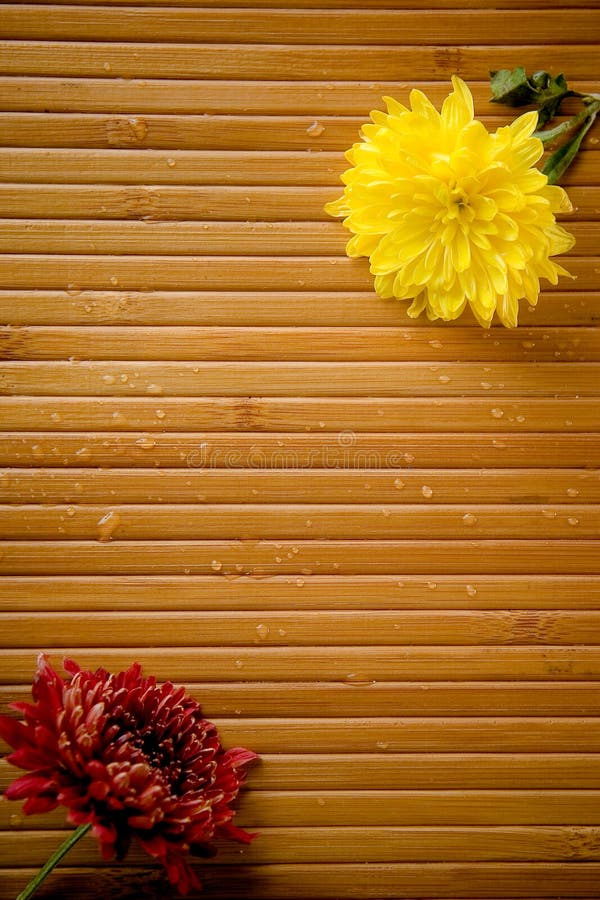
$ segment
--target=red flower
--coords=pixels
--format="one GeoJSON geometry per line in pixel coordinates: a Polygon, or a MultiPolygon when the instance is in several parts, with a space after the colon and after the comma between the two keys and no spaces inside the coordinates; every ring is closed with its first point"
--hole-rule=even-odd
{"type": "Polygon", "coordinates": [[[137,662],[124,672],[114,675],[103,669],[84,671],[71,659],[63,663],[71,678],[65,681],[53,669],[44,653],[40,655],[32,689],[34,703],[14,703],[26,721],[0,716],[0,734],[15,750],[7,761],[30,772],[16,779],[5,792],[8,799],[25,799],[24,813],[46,812],[62,805],[69,809],[68,820],[77,826],[89,822],[105,859],[123,859],[133,838],[165,867],[169,879],[183,895],[201,885],[187,860],[189,852],[203,856],[215,855],[210,843],[214,837],[227,837],[247,844],[254,836],[232,824],[232,805],[244,780],[243,767],[258,757],[253,752],[240,748],[223,751],[215,725],[204,719],[197,702],[169,682],[158,686],[154,677],[143,678],[137,662]]]}

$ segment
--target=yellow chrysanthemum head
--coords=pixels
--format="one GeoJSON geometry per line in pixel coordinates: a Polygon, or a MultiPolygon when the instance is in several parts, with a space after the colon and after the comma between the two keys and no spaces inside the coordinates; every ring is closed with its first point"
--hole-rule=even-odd
{"type": "Polygon", "coordinates": [[[410,96],[410,110],[391,98],[384,98],[389,112],[372,111],[370,123],[362,127],[362,142],[356,143],[346,155],[353,166],[341,177],[346,186],[342,197],[324,207],[331,215],[344,217],[344,224],[354,235],[346,245],[349,257],[369,256],[377,293],[384,298],[413,299],[407,313],[416,318],[424,309],[429,319],[455,320],[469,304],[481,326],[489,326],[496,310],[504,326],[517,326],[519,299],[536,305],[542,276],[555,285],[559,277],[570,273],[549,258],[573,247],[574,239],[555,219],[555,213],[573,209],[563,188],[548,185],[546,176],[534,167],[544,151],[540,140],[532,136],[537,124],[537,112],[529,112],[492,134],[473,115],[473,98],[467,86],[459,77],[452,77],[453,90],[438,112],[422,91],[413,90],[410,96]]]}

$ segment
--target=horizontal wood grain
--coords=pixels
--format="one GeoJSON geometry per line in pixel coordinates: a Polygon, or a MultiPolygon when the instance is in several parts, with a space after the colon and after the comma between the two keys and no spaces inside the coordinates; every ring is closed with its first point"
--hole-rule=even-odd
{"type": "Polygon", "coordinates": [[[89,361],[0,361],[0,394],[52,396],[129,396],[155,395],[159,406],[161,396],[285,396],[379,397],[472,395],[476,396],[516,394],[523,396],[597,396],[600,392],[600,364],[568,362],[534,363],[443,363],[433,366],[418,362],[220,362],[89,361]]]}
{"type": "MultiPolygon", "coordinates": [[[[159,6],[163,7],[198,6],[198,0],[62,0],[61,5],[92,6],[159,6]]],[[[327,0],[327,9],[342,9],[346,10],[369,9],[415,9],[415,0],[364,0],[358,6],[358,0],[327,0]]],[[[464,0],[462,8],[486,9],[490,7],[497,9],[534,9],[545,8],[545,0],[464,0]]],[[[227,8],[281,8],[281,0],[227,0],[227,8]]],[[[323,8],[323,0],[294,0],[285,4],[286,8],[299,9],[323,8]]],[[[594,9],[598,7],[598,0],[564,0],[563,7],[580,7],[594,9]]],[[[202,7],[211,8],[219,8],[223,6],[223,0],[202,0],[202,7]]],[[[437,7],[456,9],[456,0],[437,0],[437,7]]],[[[38,0],[39,4],[55,5],[55,0],[38,0]]]]}
{"type": "Polygon", "coordinates": [[[65,471],[57,468],[36,470],[13,467],[2,473],[0,483],[0,498],[3,503],[29,503],[112,504],[117,496],[120,503],[168,504],[211,503],[283,503],[288,504],[312,502],[318,496],[320,503],[341,503],[358,502],[407,504],[458,503],[579,504],[600,502],[600,474],[592,471],[547,469],[503,470],[421,470],[403,469],[401,474],[377,470],[358,471],[334,469],[285,471],[248,469],[238,470],[119,469],[110,471],[83,469],[65,471]]]}
{"type": "MultiPolygon", "coordinates": [[[[553,433],[486,434],[420,433],[356,433],[343,430],[339,434],[263,433],[259,432],[163,433],[89,432],[32,434],[25,432],[0,434],[0,465],[70,467],[146,468],[159,467],[190,469],[358,469],[404,469],[414,465],[419,468],[525,468],[535,459],[536,468],[597,468],[600,460],[600,442],[596,433],[557,434],[553,433]]],[[[163,424],[166,416],[158,398],[156,424],[163,424]]]]}
{"type": "MultiPolygon", "coordinates": [[[[111,150],[71,148],[15,148],[0,147],[0,182],[84,184],[122,184],[126,173],[126,184],[245,185],[291,185],[306,186],[340,185],[340,175],[348,166],[341,151],[273,151],[222,150],[218,152],[195,150],[145,150],[120,149],[118,155],[111,150]]],[[[560,181],[566,185],[597,185],[600,180],[600,153],[581,151],[560,181]]],[[[111,87],[112,81],[102,80],[102,94],[111,87]]],[[[169,80],[170,92],[176,90],[179,82],[169,80]]],[[[211,85],[210,80],[197,85],[211,85]]]]}
{"type": "MultiPolygon", "coordinates": [[[[240,798],[236,824],[257,829],[267,820],[272,827],[340,826],[457,825],[564,825],[566,821],[573,825],[599,825],[598,801],[600,792],[593,790],[516,790],[416,791],[370,790],[360,791],[245,791],[240,798]]],[[[29,828],[47,828],[49,822],[64,819],[64,810],[59,810],[53,818],[38,816],[27,821],[29,828]]],[[[2,803],[0,823],[4,825],[10,811],[2,803]]],[[[577,871],[591,864],[578,863],[577,871]]],[[[600,864],[596,864],[593,872],[600,873],[600,864]]]]}
{"type": "Polygon", "coordinates": [[[600,747],[600,718],[564,716],[546,718],[538,715],[529,717],[483,716],[478,718],[469,716],[407,717],[401,715],[393,718],[281,719],[220,719],[217,723],[225,745],[253,746],[260,753],[336,753],[343,747],[345,752],[373,753],[414,752],[588,752],[597,753],[600,747]]]}
{"type": "MultiPolygon", "coordinates": [[[[410,682],[426,681],[436,687],[441,681],[453,684],[458,688],[474,678],[483,685],[494,682],[509,684],[516,680],[533,685],[546,682],[577,683],[583,680],[597,683],[600,679],[600,654],[596,646],[536,646],[541,634],[531,625],[529,643],[519,647],[485,645],[485,635],[478,646],[427,645],[423,647],[339,646],[333,636],[328,647],[293,648],[278,645],[285,641],[276,631],[272,640],[266,632],[269,616],[256,615],[253,629],[248,627],[242,640],[272,647],[201,647],[192,623],[189,644],[182,639],[176,623],[200,622],[203,617],[172,614],[173,625],[168,627],[171,639],[164,636],[151,641],[154,647],[131,646],[132,633],[125,634],[115,618],[115,641],[107,641],[107,617],[94,613],[89,624],[98,624],[98,633],[121,661],[146,660],[150,671],[165,671],[168,655],[179,655],[187,665],[188,678],[196,671],[218,693],[220,684],[237,693],[243,713],[246,702],[256,700],[264,687],[266,704],[272,691],[279,685],[284,699],[292,676],[308,690],[312,691],[311,681],[329,682],[340,688],[373,689],[374,701],[381,703],[379,714],[398,714],[402,710],[391,705],[390,695],[373,687],[392,688],[400,678],[410,682]],[[266,637],[259,638],[257,629],[261,626],[266,637]]],[[[35,653],[40,645],[62,656],[61,646],[74,638],[73,632],[66,633],[52,616],[40,617],[36,642],[27,621],[19,630],[19,616],[3,614],[3,622],[13,629],[12,643],[22,643],[23,649],[3,649],[6,661],[0,671],[2,683],[18,677],[19,671],[30,671],[35,653]]],[[[105,648],[98,649],[99,637],[83,632],[76,637],[81,646],[67,653],[102,661],[103,655],[114,660],[105,648]]],[[[148,635],[154,639],[157,633],[155,616],[149,616],[148,635]]],[[[148,640],[139,635],[142,626],[139,620],[133,624],[139,645],[148,640]]],[[[77,625],[82,620],[75,613],[64,617],[77,625]]],[[[507,631],[498,627],[495,640],[502,640],[507,631]]],[[[2,703],[6,703],[10,690],[1,695],[2,703]]],[[[429,642],[439,635],[434,628],[429,642]]],[[[133,620],[124,613],[124,619],[131,625],[133,620]]]]}
{"type": "MultiPolygon", "coordinates": [[[[398,890],[413,892],[424,886],[430,898],[476,898],[501,898],[496,885],[500,885],[507,897],[533,899],[553,897],[551,886],[569,885],[570,897],[589,897],[598,876],[598,864],[592,863],[546,863],[470,863],[457,864],[431,863],[424,868],[419,864],[349,864],[322,865],[282,864],[270,866],[240,866],[230,869],[212,865],[201,866],[203,896],[210,900],[222,897],[224,889],[232,900],[336,900],[340,896],[362,900],[395,900],[398,890]]],[[[51,876],[49,887],[85,900],[102,900],[106,897],[130,898],[137,895],[141,883],[147,891],[159,893],[166,889],[165,876],[155,868],[130,868],[126,864],[97,870],[61,868],[51,876]]],[[[1,900],[11,900],[33,875],[35,869],[6,869],[5,886],[0,887],[1,900]]]]}
{"type": "MultiPolygon", "coordinates": [[[[141,254],[174,255],[199,254],[210,255],[329,256],[344,256],[348,233],[336,222],[180,222],[167,222],[139,220],[68,220],[0,219],[0,251],[8,253],[66,253],[136,255],[141,254]]],[[[567,255],[597,255],[600,242],[600,222],[569,222],[568,230],[576,238],[576,245],[567,255]]]]}
{"type": "MultiPolygon", "coordinates": [[[[228,865],[239,864],[242,849],[244,864],[303,863],[328,863],[351,862],[356,859],[356,847],[361,846],[361,858],[366,862],[521,861],[595,861],[600,856],[598,828],[594,826],[464,826],[444,827],[422,826],[345,826],[341,828],[329,827],[261,827],[260,838],[243,849],[222,840],[215,843],[219,851],[214,863],[228,865]]],[[[64,831],[23,831],[20,836],[24,846],[20,858],[21,865],[41,865],[64,839],[64,831]]],[[[101,865],[96,842],[90,838],[77,844],[69,854],[69,867],[101,865]]],[[[133,846],[127,857],[127,866],[148,865],[148,856],[133,846]]],[[[0,836],[0,853],[6,853],[14,837],[3,832],[0,836]]],[[[257,773],[254,769],[251,780],[256,784],[257,773]]],[[[23,830],[29,823],[24,820],[23,830]]]]}
{"type": "MultiPolygon", "coordinates": [[[[147,289],[168,290],[265,290],[324,289],[334,291],[352,290],[367,291],[374,285],[366,260],[335,257],[279,257],[177,256],[173,257],[131,256],[105,256],[37,254],[5,254],[0,257],[0,284],[1,288],[84,289],[108,289],[119,286],[123,290],[135,289],[143,283],[147,289]]],[[[568,261],[568,271],[576,283],[577,290],[593,290],[597,283],[597,271],[600,267],[600,257],[571,257],[568,261]]],[[[558,287],[544,282],[544,288],[550,291],[564,289],[570,280],[563,276],[558,287]]]]}
{"type": "Polygon", "coordinates": [[[544,362],[567,361],[588,362],[600,360],[600,333],[596,328],[523,328],[494,332],[478,328],[454,327],[451,342],[444,341],[439,328],[421,326],[417,328],[259,328],[146,326],[0,326],[0,358],[17,360],[85,359],[169,361],[269,360],[288,361],[459,361],[544,362]]]}
{"type": "MultiPolygon", "coordinates": [[[[377,754],[380,760],[388,753],[422,752],[547,753],[597,753],[600,749],[600,718],[564,716],[550,718],[542,716],[442,716],[437,717],[417,716],[342,718],[264,718],[242,719],[219,718],[216,723],[225,746],[252,746],[260,755],[293,753],[314,754],[338,753],[341,746],[346,753],[377,754]]],[[[29,820],[34,828],[38,817],[29,820]]]]}
{"type": "Polygon", "coordinates": [[[137,8],[127,7],[117,11],[109,7],[14,4],[0,6],[0,34],[1,38],[48,40],[117,40],[142,42],[154,40],[158,34],[163,42],[211,42],[286,44],[396,44],[400,41],[417,45],[456,44],[504,44],[507,29],[513,45],[528,44],[532,32],[541,44],[588,43],[592,32],[600,27],[598,11],[572,9],[567,17],[552,8],[528,11],[528,21],[531,31],[521,28],[522,16],[519,11],[475,10],[352,10],[302,11],[283,9],[245,11],[233,9],[137,8]]]}
{"type": "MultiPolygon", "coordinates": [[[[228,45],[178,44],[176,55],[171,45],[157,41],[141,44],[121,42],[81,41],[76,42],[13,40],[0,41],[0,73],[73,77],[169,78],[174,79],[203,78],[258,80],[355,80],[358,73],[368,72],[371,80],[412,80],[417,74],[420,80],[441,80],[449,85],[449,74],[454,72],[465,79],[481,80],[490,67],[490,46],[469,45],[463,38],[450,46],[419,46],[400,43],[392,53],[384,46],[335,46],[334,42],[319,46],[236,44],[235,53],[228,52],[228,45]]],[[[595,80],[597,76],[597,47],[593,44],[559,43],[552,46],[552,64],[557,71],[567,71],[571,79],[595,80]]],[[[548,66],[548,46],[535,43],[535,35],[527,33],[523,45],[513,46],[501,23],[498,31],[505,43],[494,50],[494,61],[500,67],[511,68],[522,64],[525,57],[532,71],[548,66]]]]}
{"type": "Polygon", "coordinates": [[[357,540],[482,538],[489,539],[583,539],[600,537],[600,505],[556,504],[549,507],[534,504],[484,505],[472,502],[456,504],[357,504],[289,503],[284,505],[263,503],[130,505],[114,502],[107,506],[0,505],[0,532],[14,540],[123,540],[130,541],[159,539],[163,541],[201,540],[357,540]]]}
{"type": "MultiPolygon", "coordinates": [[[[179,150],[328,150],[343,151],[358,139],[360,127],[368,121],[367,111],[361,117],[320,115],[317,121],[314,116],[292,116],[206,115],[184,115],[150,114],[130,116],[126,114],[6,112],[0,113],[0,125],[2,129],[2,145],[6,147],[53,147],[133,149],[146,147],[179,150]]],[[[489,131],[508,124],[513,117],[498,115],[480,118],[489,131]]],[[[593,137],[585,136],[581,145],[586,149],[597,149],[593,137]]],[[[2,48],[0,43],[0,74],[2,70],[2,48]]]]}
{"type": "MultiPolygon", "coordinates": [[[[372,292],[290,291],[166,291],[132,290],[85,291],[79,286],[73,285],[65,290],[0,290],[0,310],[5,322],[36,325],[114,325],[271,326],[387,326],[430,327],[428,320],[412,320],[407,313],[407,304],[395,301],[383,301],[372,292]]],[[[522,325],[537,326],[593,326],[600,320],[600,291],[562,291],[541,292],[537,308],[521,303],[519,318],[522,325]]],[[[437,323],[436,328],[444,330],[476,324],[471,314],[467,311],[454,323],[437,323]]]]}
{"type": "MultiPolygon", "coordinates": [[[[115,219],[155,221],[166,220],[244,221],[278,222],[290,219],[331,223],[331,218],[324,210],[324,205],[338,196],[342,189],[331,186],[193,185],[61,184],[55,185],[0,183],[0,216],[21,220],[25,217],[65,219],[115,219]]],[[[600,216],[600,187],[575,187],[568,190],[575,209],[565,219],[565,224],[575,221],[598,220],[600,216]]],[[[337,290],[365,290],[365,285],[353,286],[346,284],[337,290]]],[[[313,286],[315,290],[333,289],[325,281],[313,286]]],[[[338,233],[347,240],[349,235],[338,222],[338,233]]],[[[352,261],[343,259],[345,269],[353,265],[352,261]]],[[[135,261],[142,264],[144,256],[135,261]]],[[[140,281],[133,288],[139,288],[140,281]]]]}
{"type": "MultiPolygon", "coordinates": [[[[597,882],[600,866],[596,863],[512,863],[433,863],[423,866],[419,863],[381,864],[284,864],[261,866],[237,866],[231,869],[203,864],[200,872],[205,900],[221,898],[225,889],[230,900],[334,900],[340,896],[362,900],[395,900],[399,891],[413,892],[426,889],[429,898],[476,899],[491,898],[500,900],[500,889],[508,898],[552,898],[555,890],[568,890],[572,898],[589,897],[597,882]]],[[[139,895],[140,883],[147,890],[159,893],[165,890],[165,877],[156,869],[130,868],[125,865],[95,869],[60,868],[50,877],[49,890],[56,889],[84,900],[102,900],[106,897],[128,898],[139,895]]],[[[33,868],[5,870],[5,882],[0,889],[1,900],[11,900],[36,872],[33,868]]]]}
{"type": "MultiPolygon", "coordinates": [[[[253,791],[309,790],[395,791],[400,790],[575,790],[598,789],[600,781],[596,754],[511,754],[395,754],[389,753],[355,754],[342,753],[322,755],[285,754],[262,757],[249,775],[253,791]]],[[[4,790],[15,778],[15,769],[4,761],[0,761],[0,787],[4,790]]],[[[592,835],[592,843],[596,851],[592,858],[600,858],[600,835],[592,835]]],[[[463,858],[472,858],[464,851],[468,844],[463,834],[463,858]]],[[[419,858],[428,859],[422,850],[419,858]]],[[[0,835],[0,853],[3,842],[0,835]]]]}
{"type": "MultiPolygon", "coordinates": [[[[195,114],[200,110],[206,114],[330,114],[367,116],[370,110],[382,106],[382,96],[392,96],[407,102],[411,89],[421,90],[439,107],[449,92],[447,82],[363,81],[331,82],[264,81],[246,82],[216,80],[130,79],[78,79],[0,76],[0,108],[4,111],[91,112],[195,114]]],[[[475,100],[475,116],[506,114],[507,108],[491,102],[489,83],[471,81],[468,85],[475,100]]],[[[584,93],[595,92],[595,81],[572,81],[572,88],[584,93]]],[[[577,104],[567,98],[560,107],[563,114],[576,111],[577,104]]],[[[61,12],[71,17],[72,9],[63,8],[61,12]]],[[[106,10],[97,12],[103,19],[106,10]]],[[[48,11],[55,21],[55,11],[48,11]]]]}
{"type": "Polygon", "coordinates": [[[423,432],[503,433],[560,432],[593,432],[598,429],[600,410],[595,398],[564,399],[543,398],[503,399],[501,407],[493,396],[489,400],[482,397],[408,398],[276,398],[250,397],[245,399],[218,397],[185,398],[161,397],[161,407],[165,417],[157,416],[156,400],[145,397],[80,398],[76,397],[46,397],[43,401],[36,397],[20,396],[0,398],[0,430],[16,430],[66,432],[92,428],[97,432],[151,432],[136,439],[135,449],[153,449],[154,432],[198,432],[215,430],[238,432],[338,432],[338,441],[351,441],[347,431],[358,433],[423,432]]]}
{"type": "Polygon", "coordinates": [[[113,541],[99,546],[97,541],[4,541],[0,572],[6,574],[210,574],[215,560],[221,563],[223,574],[265,576],[276,574],[310,575],[318,568],[322,574],[382,574],[399,573],[426,574],[432,571],[449,574],[469,572],[476,574],[600,574],[597,540],[479,540],[475,538],[470,540],[393,541],[387,540],[357,542],[341,540],[281,542],[231,540],[227,541],[113,541]]]}
{"type": "MultiPolygon", "coordinates": [[[[242,691],[239,683],[189,685],[190,693],[201,700],[203,712],[210,719],[222,717],[323,717],[430,716],[493,715],[529,716],[533,708],[539,716],[599,716],[598,681],[555,682],[516,681],[500,682],[368,682],[344,683],[300,682],[245,683],[242,691]]],[[[106,649],[100,653],[80,649],[63,651],[85,665],[126,668],[136,658],[158,677],[182,681],[192,670],[191,659],[167,650],[152,654],[132,647],[132,653],[106,649]]],[[[0,705],[3,712],[9,712],[7,702],[15,698],[28,699],[30,687],[20,690],[13,685],[0,691],[0,705]]],[[[30,680],[34,654],[30,650],[23,662],[23,679],[30,680]]],[[[194,655],[196,667],[202,664],[196,649],[194,655]]],[[[12,678],[18,677],[18,667],[13,667],[12,678]]],[[[4,805],[0,803],[0,821],[4,805]]],[[[573,823],[576,819],[564,820],[573,823]]]]}
{"type": "Polygon", "coordinates": [[[268,579],[236,578],[234,589],[229,579],[214,574],[205,576],[100,576],[4,576],[0,606],[1,611],[69,612],[87,610],[129,611],[206,610],[294,610],[435,609],[592,610],[600,608],[600,578],[596,576],[502,576],[480,575],[474,578],[433,574],[429,576],[372,576],[314,575],[299,578],[277,575],[268,579]]]}
{"type": "MultiPolygon", "coordinates": [[[[275,647],[338,647],[333,661],[323,669],[324,655],[320,650],[275,654],[273,660],[250,651],[246,666],[243,655],[234,663],[245,679],[267,678],[265,666],[282,677],[278,667],[285,664],[300,678],[308,677],[313,662],[321,677],[333,677],[330,672],[352,664],[345,657],[360,656],[359,665],[374,667],[376,679],[401,676],[403,667],[414,663],[421,678],[424,674],[418,666],[431,663],[431,653],[410,650],[390,651],[385,648],[434,645],[439,655],[437,678],[444,677],[445,670],[465,663],[465,677],[483,677],[488,668],[498,671],[514,663],[514,677],[543,669],[547,661],[549,671],[563,659],[573,658],[573,675],[600,674],[600,652],[589,648],[600,644],[600,614],[592,610],[578,611],[511,610],[497,611],[428,610],[424,611],[356,611],[275,612],[258,610],[245,612],[208,612],[192,611],[131,613],[125,612],[0,612],[0,647],[64,646],[75,636],[82,647],[128,647],[134,634],[144,646],[162,647],[275,647]],[[529,653],[504,654],[496,648],[485,656],[471,647],[453,652],[440,650],[441,646],[524,645],[529,653]],[[564,652],[556,647],[573,644],[590,646],[564,652]],[[537,652],[532,645],[549,645],[548,651],[537,652]],[[370,649],[359,655],[353,648],[365,645],[370,649]],[[467,675],[470,660],[478,674],[467,675]]],[[[221,664],[225,672],[231,668],[230,653],[221,664]]]]}

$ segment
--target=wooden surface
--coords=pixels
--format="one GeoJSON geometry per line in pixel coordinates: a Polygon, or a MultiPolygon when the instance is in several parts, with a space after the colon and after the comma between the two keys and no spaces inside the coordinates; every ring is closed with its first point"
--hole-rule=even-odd
{"type": "MultiPolygon", "coordinates": [[[[189,685],[230,746],[244,744],[262,754],[240,802],[239,822],[262,834],[250,848],[223,846],[216,862],[202,866],[206,900],[414,900],[600,897],[600,440],[600,131],[592,131],[564,181],[576,209],[568,224],[578,240],[567,265],[578,278],[544,290],[537,311],[523,305],[519,330],[482,330],[467,316],[448,327],[408,319],[404,305],[375,297],[366,262],[344,258],[345,231],[322,210],[339,192],[344,152],[384,93],[403,99],[415,84],[440,103],[455,72],[471,83],[479,116],[491,127],[510,121],[508,110],[489,104],[488,69],[520,65],[564,71],[579,89],[597,90],[600,11],[597,0],[436,0],[327,0],[106,0],[0,6],[0,331],[1,498],[0,706],[27,695],[37,649],[117,670],[137,658],[149,672],[189,685]]],[[[169,895],[162,875],[137,851],[121,867],[102,864],[91,838],[81,843],[47,883],[39,898],[155,898],[169,895]]],[[[62,838],[64,813],[23,819],[16,803],[0,804],[0,900],[12,899],[62,838]]],[[[16,772],[0,762],[4,787],[16,772]]]]}

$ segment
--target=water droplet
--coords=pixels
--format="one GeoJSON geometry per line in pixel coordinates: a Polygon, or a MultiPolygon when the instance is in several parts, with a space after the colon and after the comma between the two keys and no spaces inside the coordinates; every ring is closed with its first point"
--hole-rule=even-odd
{"type": "Polygon", "coordinates": [[[377,741],[376,744],[376,748],[380,750],[387,750],[389,746],[389,742],[385,741],[377,741]]]}
{"type": "Polygon", "coordinates": [[[87,460],[91,458],[92,454],[91,449],[86,447],[82,447],[76,451],[75,456],[80,459],[87,460]]]}
{"type": "Polygon", "coordinates": [[[569,497],[576,497],[578,496],[580,492],[578,489],[574,488],[570,487],[572,488],[568,488],[566,492],[569,497]]]}
{"type": "Polygon", "coordinates": [[[121,523],[120,515],[114,511],[110,511],[97,522],[97,540],[100,542],[110,542],[114,533],[121,523]]]}
{"type": "Polygon", "coordinates": [[[415,461],[415,457],[413,454],[409,453],[404,453],[403,456],[404,460],[409,464],[414,462],[415,461]]]}
{"type": "Polygon", "coordinates": [[[429,581],[425,583],[430,590],[435,590],[437,587],[437,583],[432,581],[429,581]]]}
{"type": "Polygon", "coordinates": [[[485,381],[481,381],[480,383],[481,387],[485,390],[489,390],[492,388],[492,384],[489,382],[485,381]]]}
{"type": "Polygon", "coordinates": [[[421,492],[424,498],[430,498],[433,496],[433,492],[432,488],[426,485],[422,485],[421,492]]]}
{"type": "Polygon", "coordinates": [[[236,661],[235,659],[235,667],[239,669],[243,668],[243,664],[242,660],[237,659],[236,661]]]}
{"type": "Polygon", "coordinates": [[[326,800],[323,798],[319,797],[317,800],[317,802],[320,807],[324,807],[326,804],[326,800]]]}
{"type": "Polygon", "coordinates": [[[390,510],[386,508],[382,508],[382,510],[381,511],[383,516],[387,518],[391,516],[390,510]]]}
{"type": "Polygon", "coordinates": [[[133,134],[137,141],[142,141],[146,136],[148,129],[147,123],[144,120],[137,117],[128,118],[128,124],[133,134]]]}
{"type": "Polygon", "coordinates": [[[76,511],[74,507],[70,506],[68,508],[67,506],[66,512],[69,517],[73,517],[74,516],[76,511]]]}
{"type": "Polygon", "coordinates": [[[166,413],[162,409],[158,409],[157,408],[156,413],[157,418],[161,419],[165,417],[166,413]]]}
{"type": "Polygon", "coordinates": [[[211,568],[215,571],[219,572],[222,568],[222,563],[216,559],[211,561],[211,568]]]}
{"type": "Polygon", "coordinates": [[[555,511],[547,509],[542,509],[542,512],[541,510],[543,516],[548,519],[552,519],[556,518],[557,514],[555,511]]]}
{"type": "Polygon", "coordinates": [[[166,163],[168,167],[175,167],[176,163],[174,159],[170,157],[166,159],[166,163]]]}
{"type": "Polygon", "coordinates": [[[523,341],[521,346],[525,349],[533,349],[535,346],[535,342],[531,341],[523,341]]]}
{"type": "Polygon", "coordinates": [[[136,439],[135,444],[143,449],[153,449],[156,445],[156,440],[146,437],[142,438],[136,439]]]}
{"type": "Polygon", "coordinates": [[[443,349],[443,344],[441,341],[437,340],[432,340],[428,341],[429,346],[434,349],[443,349]]]}
{"type": "Polygon", "coordinates": [[[33,445],[31,449],[32,455],[35,459],[40,459],[44,457],[44,452],[42,446],[35,444],[37,445],[33,445]]]}
{"type": "Polygon", "coordinates": [[[112,374],[107,374],[102,376],[102,380],[105,384],[110,385],[114,384],[115,382],[115,378],[112,374]]]}
{"type": "Polygon", "coordinates": [[[306,581],[302,578],[297,578],[295,582],[295,583],[297,587],[301,587],[304,586],[305,582],[306,581]]]}
{"type": "Polygon", "coordinates": [[[119,284],[117,276],[113,275],[112,275],[109,280],[111,285],[116,286],[119,284]]]}
{"type": "Polygon", "coordinates": [[[437,378],[439,382],[444,384],[449,383],[451,379],[450,376],[445,375],[441,375],[437,378]]]}
{"type": "Polygon", "coordinates": [[[305,524],[306,524],[307,527],[311,527],[313,523],[311,519],[307,519],[305,524]]]}
{"type": "Polygon", "coordinates": [[[281,628],[278,629],[278,634],[282,637],[284,637],[286,634],[287,633],[285,629],[281,628]]]}
{"type": "Polygon", "coordinates": [[[520,423],[524,423],[526,421],[526,417],[522,415],[518,415],[516,418],[516,421],[520,423]]]}
{"type": "Polygon", "coordinates": [[[103,64],[103,69],[108,72],[111,71],[112,67],[110,63],[111,62],[105,61],[103,64]]]}
{"type": "Polygon", "coordinates": [[[59,413],[53,412],[50,416],[51,421],[55,422],[59,422],[61,421],[61,417],[59,413]]]}
{"type": "Polygon", "coordinates": [[[307,134],[312,137],[318,137],[323,134],[325,130],[325,126],[321,123],[315,120],[306,130],[307,134]]]}
{"type": "Polygon", "coordinates": [[[163,386],[156,384],[152,383],[147,385],[146,389],[146,393],[153,395],[159,395],[163,393],[163,386]]]}
{"type": "Polygon", "coordinates": [[[397,477],[394,481],[394,486],[397,490],[401,490],[405,487],[405,483],[402,479],[398,478],[397,477]]]}
{"type": "Polygon", "coordinates": [[[477,522],[477,518],[474,514],[470,513],[466,513],[462,518],[463,523],[468,526],[474,526],[477,522]]]}
{"type": "Polygon", "coordinates": [[[493,408],[491,411],[491,415],[495,418],[499,419],[503,417],[505,412],[501,409],[497,408],[493,408]]]}
{"type": "Polygon", "coordinates": [[[371,685],[375,683],[373,680],[366,675],[362,673],[350,673],[344,678],[344,682],[350,685],[362,686],[367,685],[371,685]]]}
{"type": "Polygon", "coordinates": [[[261,640],[265,640],[268,636],[270,632],[270,627],[264,624],[259,624],[256,628],[256,632],[261,640]]]}
{"type": "Polygon", "coordinates": [[[467,584],[466,587],[466,591],[469,596],[473,597],[477,595],[477,590],[475,586],[471,584],[467,584]]]}
{"type": "Polygon", "coordinates": [[[579,519],[575,517],[568,517],[567,521],[569,525],[573,526],[577,526],[579,523],[579,519]]]}

